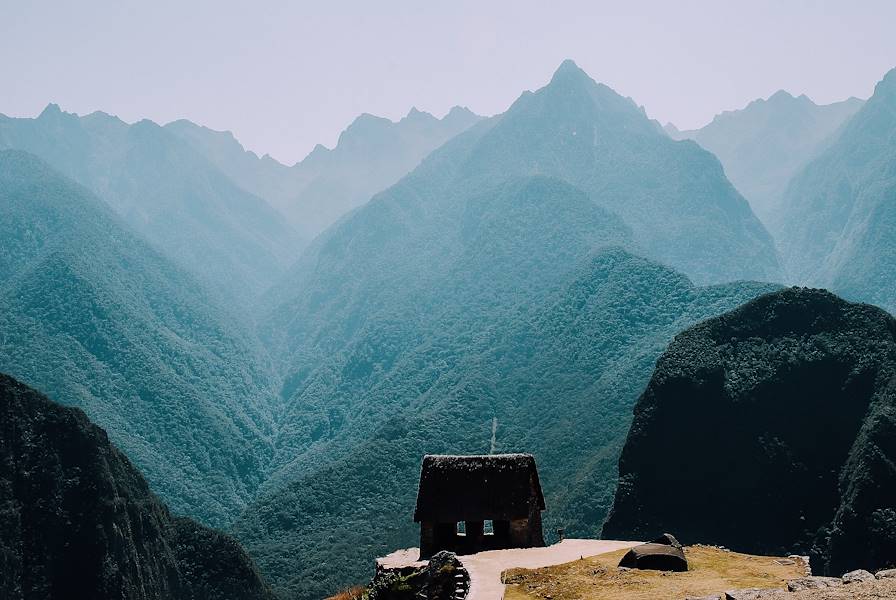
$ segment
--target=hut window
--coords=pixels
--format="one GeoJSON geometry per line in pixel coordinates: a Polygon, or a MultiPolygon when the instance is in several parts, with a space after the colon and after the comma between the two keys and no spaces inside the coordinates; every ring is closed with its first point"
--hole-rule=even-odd
{"type": "Polygon", "coordinates": [[[484,523],[484,533],[487,534],[492,534],[494,533],[494,529],[492,520],[485,520],[484,523]]]}
{"type": "Polygon", "coordinates": [[[456,530],[459,535],[465,535],[466,533],[466,528],[464,520],[456,523],[456,530]]]}

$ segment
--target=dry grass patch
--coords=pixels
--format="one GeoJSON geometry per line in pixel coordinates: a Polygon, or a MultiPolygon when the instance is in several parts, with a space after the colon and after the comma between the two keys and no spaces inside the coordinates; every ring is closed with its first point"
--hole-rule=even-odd
{"type": "Polygon", "coordinates": [[[790,561],[775,557],[756,556],[724,551],[714,547],[695,546],[684,548],[690,571],[682,573],[633,570],[621,571],[616,567],[627,550],[621,550],[542,569],[512,569],[505,572],[504,579],[507,584],[505,600],[680,600],[688,596],[704,596],[735,588],[785,588],[786,580],[804,576],[804,565],[799,561],[790,561]]]}
{"type": "Polygon", "coordinates": [[[343,590],[335,595],[325,600],[362,600],[366,595],[366,586],[353,586],[343,590]]]}

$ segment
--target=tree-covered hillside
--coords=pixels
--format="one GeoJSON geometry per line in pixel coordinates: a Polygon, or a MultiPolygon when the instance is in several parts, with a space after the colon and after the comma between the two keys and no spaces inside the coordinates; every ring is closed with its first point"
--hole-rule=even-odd
{"type": "Polygon", "coordinates": [[[734,307],[773,286],[741,283],[699,289],[676,271],[611,247],[591,254],[583,245],[576,260],[568,252],[559,255],[546,240],[538,241],[544,252],[520,253],[544,229],[559,248],[569,239],[556,223],[565,219],[549,193],[531,198],[534,205],[545,206],[536,219],[526,212],[532,205],[518,201],[519,211],[504,204],[500,224],[488,230],[489,252],[479,247],[469,253],[479,263],[475,269],[467,263],[440,285],[432,303],[419,304],[414,318],[400,319],[408,308],[398,304],[393,315],[305,380],[295,397],[305,420],[293,420],[290,440],[305,439],[305,447],[278,446],[280,454],[301,456],[269,481],[261,498],[246,510],[234,530],[275,586],[285,597],[313,598],[368,577],[374,556],[419,543],[412,516],[421,456],[425,453],[477,453],[523,451],[535,453],[547,499],[546,532],[551,539],[557,526],[564,526],[568,536],[596,536],[609,508],[615,486],[616,461],[630,418],[630,411],[663,347],[677,331],[699,320],[734,307]],[[551,274],[552,283],[538,289],[537,274],[551,274]],[[463,283],[461,272],[477,282],[478,288],[463,283]],[[526,222],[526,228],[511,229],[506,222],[526,222]],[[457,286],[457,295],[447,293],[449,282],[457,286]]]}
{"type": "Polygon", "coordinates": [[[870,302],[892,311],[896,310],[896,175],[896,70],[892,70],[878,83],[872,96],[827,150],[806,166],[791,182],[780,209],[771,224],[791,279],[797,283],[829,288],[851,299],[870,302]]]}
{"type": "Polygon", "coordinates": [[[237,315],[221,306],[215,297],[128,228],[95,195],[56,172],[32,155],[16,151],[0,151],[0,369],[62,402],[76,405],[109,431],[112,440],[127,452],[145,473],[153,486],[176,510],[215,524],[226,524],[254,494],[270,451],[274,419],[272,379],[261,349],[237,315]]]}
{"type": "Polygon", "coordinates": [[[91,423],[81,410],[61,406],[6,375],[0,374],[0,527],[0,596],[6,600],[90,598],[145,600],[161,598],[176,600],[274,600],[271,592],[242,548],[231,538],[185,518],[173,517],[129,460],[111,444],[105,432],[91,423]]]}
{"type": "Polygon", "coordinates": [[[678,335],[657,363],[655,372],[635,408],[634,420],[619,463],[620,480],[612,514],[603,530],[604,536],[638,540],[659,531],[675,531],[684,543],[721,544],[738,551],[776,555],[795,553],[811,556],[813,572],[838,575],[857,568],[874,569],[894,566],[896,543],[896,319],[878,308],[863,304],[851,304],[823,290],[792,288],[765,295],[731,312],[706,321],[678,335]]]}
{"type": "Polygon", "coordinates": [[[161,252],[224,295],[247,301],[262,293],[296,258],[299,240],[279,214],[263,200],[243,190],[187,143],[147,119],[131,125],[100,111],[83,117],[63,112],[55,105],[49,105],[37,119],[15,119],[0,115],[0,148],[17,149],[37,155],[63,174],[90,189],[107,203],[135,230],[141,234],[161,252]]]}

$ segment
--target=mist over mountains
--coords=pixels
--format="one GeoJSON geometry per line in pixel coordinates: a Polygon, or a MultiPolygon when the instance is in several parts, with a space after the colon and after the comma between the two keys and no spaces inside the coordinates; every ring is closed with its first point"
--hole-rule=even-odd
{"type": "Polygon", "coordinates": [[[212,288],[245,301],[250,299],[254,290],[264,289],[280,275],[296,256],[298,240],[296,234],[269,204],[234,184],[228,177],[181,140],[156,124],[146,120],[130,125],[112,116],[98,112],[82,117],[61,111],[58,106],[50,104],[36,119],[14,119],[0,116],[0,147],[27,151],[41,158],[58,171],[89,189],[105,201],[127,223],[167,256],[212,288]]]}
{"type": "Polygon", "coordinates": [[[878,83],[872,96],[827,149],[805,167],[791,182],[780,208],[772,222],[790,278],[799,283],[829,288],[852,299],[870,302],[893,311],[896,307],[896,154],[896,70],[892,70],[878,83]]]}
{"type": "Polygon", "coordinates": [[[386,188],[414,168],[426,155],[480,119],[468,109],[454,106],[442,120],[415,108],[397,122],[367,114],[360,115],[341,134],[335,147],[330,149],[318,144],[304,160],[290,167],[285,166],[266,155],[260,158],[244,149],[229,132],[217,132],[184,120],[172,122],[164,127],[189,143],[242,187],[265,199],[285,216],[306,242],[311,240],[343,215],[365,202],[374,194],[386,188]]]}
{"type": "Polygon", "coordinates": [[[680,131],[670,124],[666,126],[666,131],[675,139],[692,139],[717,156],[724,166],[726,175],[740,192],[746,197],[757,216],[766,224],[779,207],[785,190],[794,174],[819,152],[845,122],[861,108],[864,101],[854,98],[827,105],[818,105],[804,95],[796,97],[781,89],[767,99],[757,99],[742,109],[720,113],[707,125],[698,130],[680,131]]]}
{"type": "MultiPolygon", "coordinates": [[[[415,109],[398,122],[362,114],[342,134],[334,149],[319,147],[293,167],[247,152],[233,136],[186,121],[127,124],[102,112],[80,117],[50,105],[37,119],[0,118],[0,370],[63,404],[80,407],[130,459],[165,505],[202,523],[186,539],[214,537],[205,524],[224,529],[240,542],[279,598],[311,600],[368,577],[374,556],[418,543],[411,514],[421,454],[531,451],[537,458],[548,509],[544,518],[549,539],[559,526],[570,536],[597,537],[618,495],[619,459],[638,403],[661,357],[701,324],[792,283],[824,286],[846,297],[894,310],[893,170],[896,133],[895,72],[889,73],[866,103],[853,99],[826,106],[781,92],[691,132],[666,131],[631,99],[592,79],[572,61],[564,61],[543,88],[522,93],[503,114],[483,118],[456,106],[441,120],[415,109]]],[[[249,566],[244,582],[263,597],[268,592],[249,566]]],[[[638,461],[630,457],[622,477],[641,481],[638,461]]],[[[763,328],[750,343],[765,349],[775,336],[763,328]]],[[[874,429],[888,457],[890,429],[874,429]]],[[[632,529],[623,521],[611,521],[609,532],[632,529]]],[[[761,427],[773,412],[752,414],[761,427]]],[[[756,370],[773,364],[759,355],[756,370]]],[[[808,301],[808,319],[821,309],[808,301]]]]}

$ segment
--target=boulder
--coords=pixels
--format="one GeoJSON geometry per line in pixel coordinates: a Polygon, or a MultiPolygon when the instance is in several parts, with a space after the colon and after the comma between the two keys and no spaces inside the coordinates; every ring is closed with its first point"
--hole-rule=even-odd
{"type": "Polygon", "coordinates": [[[889,569],[885,570],[878,571],[875,575],[877,579],[892,578],[896,578],[896,569],[889,569]]]}
{"type": "Polygon", "coordinates": [[[682,548],[666,544],[654,543],[647,543],[632,548],[627,552],[619,563],[619,567],[650,570],[683,572],[688,570],[688,564],[682,548]]]}
{"type": "Polygon", "coordinates": [[[844,574],[841,579],[844,584],[860,583],[870,581],[875,581],[875,575],[866,570],[858,569],[844,574]]]}
{"type": "Polygon", "coordinates": [[[841,578],[832,577],[810,576],[787,581],[787,587],[788,591],[793,592],[815,589],[820,589],[839,586],[843,584],[841,578]]]}

